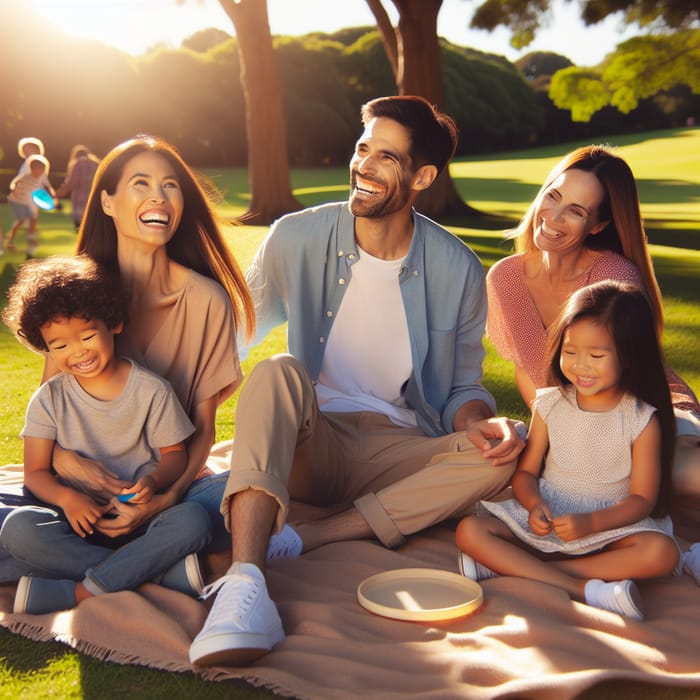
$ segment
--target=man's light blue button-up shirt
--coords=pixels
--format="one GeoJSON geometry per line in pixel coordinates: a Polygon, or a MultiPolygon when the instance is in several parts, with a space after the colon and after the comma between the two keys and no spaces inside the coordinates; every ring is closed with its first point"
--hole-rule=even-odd
{"type": "MultiPolygon", "coordinates": [[[[487,308],[483,266],[477,256],[458,238],[425,216],[414,211],[414,234],[404,265],[398,276],[407,318],[414,371],[405,386],[404,394],[409,406],[415,410],[418,424],[427,435],[436,436],[453,431],[454,416],[461,406],[470,400],[482,400],[495,412],[495,400],[482,384],[483,339],[487,308]]],[[[288,321],[287,337],[289,352],[304,362],[314,382],[318,377],[327,340],[358,256],[354,232],[354,219],[346,203],[333,203],[287,215],[275,222],[259,249],[246,275],[255,302],[257,325],[256,342],[260,342],[275,326],[288,321]]]]}

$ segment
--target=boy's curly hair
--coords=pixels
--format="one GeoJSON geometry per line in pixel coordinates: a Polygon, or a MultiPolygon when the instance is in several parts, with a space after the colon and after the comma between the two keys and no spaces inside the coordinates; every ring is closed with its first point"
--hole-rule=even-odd
{"type": "Polygon", "coordinates": [[[48,350],[41,334],[41,327],[59,318],[80,318],[103,321],[110,330],[128,321],[128,306],[126,296],[118,280],[87,255],[69,257],[54,256],[43,259],[32,259],[23,264],[18,271],[14,284],[8,290],[8,304],[2,313],[2,319],[20,341],[32,349],[44,352],[48,350]]]}

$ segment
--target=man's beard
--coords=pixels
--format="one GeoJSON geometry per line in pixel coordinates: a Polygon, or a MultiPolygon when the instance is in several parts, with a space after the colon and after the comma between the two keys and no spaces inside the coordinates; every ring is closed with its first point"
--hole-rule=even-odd
{"type": "Polygon", "coordinates": [[[358,195],[356,189],[357,185],[355,174],[351,172],[349,207],[351,212],[354,216],[366,218],[381,218],[394,213],[404,208],[408,200],[409,192],[407,181],[402,180],[396,189],[390,192],[385,183],[367,178],[362,179],[379,184],[383,190],[382,195],[370,195],[371,199],[367,201],[362,193],[358,195]]]}

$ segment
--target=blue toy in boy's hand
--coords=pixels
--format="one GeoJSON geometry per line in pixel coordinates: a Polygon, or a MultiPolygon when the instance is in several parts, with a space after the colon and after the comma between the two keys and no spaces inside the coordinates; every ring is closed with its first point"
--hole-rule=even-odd
{"type": "Polygon", "coordinates": [[[117,499],[121,502],[126,503],[137,495],[136,493],[127,493],[123,494],[119,494],[117,495],[117,499]]]}
{"type": "Polygon", "coordinates": [[[40,208],[47,211],[52,211],[55,207],[54,198],[44,189],[38,189],[32,192],[32,201],[40,208]]]}

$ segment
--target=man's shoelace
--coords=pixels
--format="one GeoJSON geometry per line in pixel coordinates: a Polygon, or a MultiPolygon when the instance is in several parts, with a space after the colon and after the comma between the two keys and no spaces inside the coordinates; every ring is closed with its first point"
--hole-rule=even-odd
{"type": "Polygon", "coordinates": [[[234,575],[226,575],[204,588],[200,597],[203,600],[218,592],[226,584],[227,588],[222,594],[218,595],[213,605],[208,619],[213,623],[216,618],[224,616],[228,619],[243,616],[257,596],[260,584],[254,577],[239,573],[234,575]]]}

